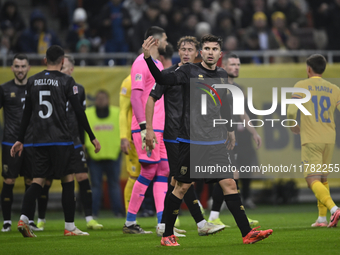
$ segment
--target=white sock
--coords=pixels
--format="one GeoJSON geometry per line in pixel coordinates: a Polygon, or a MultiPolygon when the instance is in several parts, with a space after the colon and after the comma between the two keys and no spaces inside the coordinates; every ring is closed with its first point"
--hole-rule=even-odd
{"type": "Polygon", "coordinates": [[[28,217],[22,214],[20,217],[20,220],[24,221],[27,225],[29,221],[28,217]]]}
{"type": "Polygon", "coordinates": [[[6,220],[5,219],[4,224],[8,223],[8,224],[12,225],[12,221],[10,220],[6,220]]]}
{"type": "Polygon", "coordinates": [[[29,224],[34,223],[34,221],[33,220],[29,220],[29,224]]]}
{"type": "Polygon", "coordinates": [[[126,221],[125,224],[128,228],[129,227],[137,223],[135,222],[137,221],[126,221]]]}
{"type": "Polygon", "coordinates": [[[73,222],[65,222],[65,229],[69,231],[71,231],[75,230],[76,226],[75,228],[75,223],[73,222]]]}
{"type": "Polygon", "coordinates": [[[205,219],[203,220],[198,223],[197,224],[198,229],[199,228],[203,228],[206,222],[207,222],[205,219]]]}
{"type": "Polygon", "coordinates": [[[220,212],[218,211],[212,211],[210,212],[209,221],[212,221],[218,218],[219,218],[219,216],[220,212]]]}
{"type": "Polygon", "coordinates": [[[332,216],[338,208],[337,206],[333,206],[335,207],[331,208],[330,213],[331,211],[332,216]]]}
{"type": "Polygon", "coordinates": [[[197,200],[200,207],[203,208],[202,204],[201,204],[200,200],[197,200]]]}
{"type": "Polygon", "coordinates": [[[46,223],[46,220],[45,219],[41,219],[39,217],[37,222],[39,223],[42,222],[46,223]]]}
{"type": "Polygon", "coordinates": [[[86,216],[85,218],[87,223],[92,220],[93,220],[93,216],[86,216]]]}
{"type": "Polygon", "coordinates": [[[158,223],[157,227],[159,228],[157,229],[165,230],[165,223],[158,223]]]}
{"type": "Polygon", "coordinates": [[[319,216],[317,220],[319,223],[323,222],[327,222],[327,217],[325,216],[319,216]]]}

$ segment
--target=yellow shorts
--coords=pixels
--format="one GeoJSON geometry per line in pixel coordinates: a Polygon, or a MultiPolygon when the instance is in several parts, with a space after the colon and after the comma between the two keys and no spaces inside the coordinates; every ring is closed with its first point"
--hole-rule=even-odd
{"type": "Polygon", "coordinates": [[[129,151],[129,155],[126,155],[125,160],[126,158],[126,163],[127,171],[130,177],[136,177],[136,178],[140,175],[141,167],[135,147],[133,142],[131,141],[130,140],[130,144],[131,150],[129,151]]]}
{"type": "Polygon", "coordinates": [[[302,144],[301,153],[301,157],[302,163],[304,167],[304,177],[312,175],[329,175],[329,166],[331,163],[334,148],[334,144],[314,143],[308,143],[303,145],[302,144]]]}

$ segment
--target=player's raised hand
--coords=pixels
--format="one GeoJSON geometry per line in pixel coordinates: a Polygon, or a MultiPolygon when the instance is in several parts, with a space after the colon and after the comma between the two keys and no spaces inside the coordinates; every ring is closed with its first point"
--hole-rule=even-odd
{"type": "Polygon", "coordinates": [[[291,130],[294,134],[299,135],[300,133],[300,129],[299,125],[297,125],[293,127],[290,127],[291,130]]]}
{"type": "Polygon", "coordinates": [[[146,147],[147,151],[150,151],[154,149],[155,145],[156,142],[158,145],[158,142],[155,134],[153,130],[154,129],[147,129],[146,132],[146,138],[145,136],[146,143],[146,147]]]}
{"type": "Polygon", "coordinates": [[[253,134],[253,138],[256,144],[256,149],[259,149],[260,148],[262,144],[262,140],[260,136],[259,137],[258,133],[254,133],[256,134],[253,134]]]}
{"type": "Polygon", "coordinates": [[[150,54],[150,50],[152,46],[156,43],[156,40],[152,37],[154,36],[150,36],[145,40],[144,41],[144,42],[142,46],[143,51],[144,55],[145,60],[146,59],[150,57],[151,56],[150,54]]]}
{"type": "Polygon", "coordinates": [[[91,141],[95,148],[95,153],[97,153],[101,150],[101,146],[98,140],[96,139],[95,139],[91,141]]]}
{"type": "Polygon", "coordinates": [[[23,144],[21,142],[17,141],[12,147],[10,151],[11,157],[15,157],[16,153],[19,152],[19,157],[21,156],[23,149],[23,144]]]}
{"type": "Polygon", "coordinates": [[[228,136],[226,141],[225,144],[227,144],[227,148],[228,150],[232,150],[235,146],[236,141],[235,136],[235,135],[234,131],[230,132],[228,130],[228,136]]]}
{"type": "Polygon", "coordinates": [[[122,138],[121,141],[121,151],[127,155],[129,154],[129,150],[131,150],[130,143],[128,139],[126,138],[122,138]]]}

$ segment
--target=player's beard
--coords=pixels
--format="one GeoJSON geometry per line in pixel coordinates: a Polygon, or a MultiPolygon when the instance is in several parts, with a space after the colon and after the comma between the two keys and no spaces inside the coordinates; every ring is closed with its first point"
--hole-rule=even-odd
{"type": "Polygon", "coordinates": [[[166,51],[164,47],[163,48],[159,47],[158,48],[159,55],[160,55],[164,56],[166,53],[166,51]]]}
{"type": "Polygon", "coordinates": [[[18,79],[20,78],[16,75],[15,76],[18,81],[21,82],[26,79],[27,75],[27,72],[22,79],[18,79]]]}
{"type": "Polygon", "coordinates": [[[228,72],[228,76],[231,78],[238,78],[238,75],[229,74],[228,72]]]}

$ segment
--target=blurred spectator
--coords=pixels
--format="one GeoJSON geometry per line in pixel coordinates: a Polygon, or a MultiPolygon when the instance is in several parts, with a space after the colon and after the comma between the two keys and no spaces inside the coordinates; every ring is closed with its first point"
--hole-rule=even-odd
{"type": "Polygon", "coordinates": [[[196,38],[197,38],[199,42],[201,38],[201,37],[207,34],[210,34],[211,32],[211,27],[209,23],[207,22],[199,22],[196,26],[196,30],[195,35],[196,33],[196,38]]]}
{"type": "Polygon", "coordinates": [[[124,213],[120,183],[120,174],[121,170],[120,165],[121,161],[120,144],[119,117],[119,108],[115,106],[110,105],[109,93],[103,90],[99,90],[96,94],[95,105],[86,109],[86,114],[90,125],[95,135],[101,142],[101,153],[96,154],[91,147],[93,145],[86,135],[85,143],[89,156],[88,165],[90,169],[92,187],[93,207],[93,215],[98,216],[101,205],[103,185],[103,174],[106,174],[109,191],[110,203],[113,212],[117,217],[122,217],[124,213]]]}
{"type": "MultiPolygon", "coordinates": [[[[247,50],[260,50],[258,34],[254,31],[247,35],[246,39],[245,37],[244,45],[244,49],[247,50]]],[[[254,57],[248,57],[242,58],[242,62],[245,63],[253,63],[258,64],[263,62],[262,58],[257,56],[252,56],[254,57]]]]}
{"type": "Polygon", "coordinates": [[[217,25],[213,33],[218,36],[225,38],[230,35],[236,35],[235,22],[232,16],[229,12],[225,11],[223,11],[218,14],[216,18],[216,23],[217,25]]]}
{"type": "Polygon", "coordinates": [[[314,41],[316,45],[317,49],[324,49],[327,47],[328,39],[326,31],[327,21],[327,13],[328,7],[332,0],[322,0],[324,1],[316,0],[309,0],[308,3],[310,7],[312,14],[313,25],[314,31],[313,30],[314,41]]]}
{"type": "Polygon", "coordinates": [[[147,8],[142,17],[134,27],[134,32],[131,38],[130,38],[134,52],[138,52],[144,40],[144,35],[148,28],[152,26],[164,27],[161,23],[159,18],[160,16],[160,10],[159,6],[157,2],[152,2],[148,4],[147,8]]]}
{"type": "Polygon", "coordinates": [[[60,41],[54,32],[49,30],[47,26],[46,19],[42,12],[37,9],[31,13],[30,22],[30,28],[24,31],[19,38],[17,43],[18,47],[18,51],[25,53],[32,53],[45,54],[48,48],[52,45],[61,45],[60,41]]]}
{"type": "Polygon", "coordinates": [[[274,12],[272,15],[272,26],[273,40],[270,40],[269,45],[270,49],[285,49],[286,47],[286,43],[287,39],[290,34],[289,30],[286,26],[286,19],[284,13],[280,12],[274,12]]]}
{"type": "Polygon", "coordinates": [[[88,59],[85,55],[90,52],[91,52],[91,44],[89,40],[85,39],[80,39],[82,40],[79,40],[76,46],[76,52],[84,55],[84,57],[80,58],[77,58],[75,61],[75,65],[80,66],[92,66],[96,65],[95,61],[93,59],[89,58],[88,59]]]}
{"type": "Polygon", "coordinates": [[[195,36],[196,32],[196,26],[198,23],[198,19],[196,15],[194,14],[190,14],[185,21],[184,26],[184,30],[186,35],[189,36],[195,36]]]}
{"type": "MultiPolygon", "coordinates": [[[[241,27],[241,23],[242,11],[234,6],[234,1],[232,0],[218,0],[213,3],[211,9],[212,7],[213,12],[217,13],[217,17],[219,13],[224,13],[228,12],[230,16],[231,16],[234,22],[234,26],[237,28],[239,28],[241,27]]],[[[220,24],[216,23],[214,25],[215,27],[219,25],[220,24]]],[[[218,20],[216,19],[215,19],[216,21],[218,20]]]]}
{"type": "MultiPolygon", "coordinates": [[[[129,52],[129,46],[127,40],[127,30],[132,27],[132,23],[130,15],[127,9],[123,7],[122,0],[110,0],[104,7],[102,11],[99,16],[100,24],[101,28],[99,31],[99,33],[105,42],[105,52],[129,52]]],[[[126,62],[126,60],[117,60],[116,63],[123,66],[126,62]]]]}
{"type": "Polygon", "coordinates": [[[7,23],[7,26],[9,26],[13,27],[16,33],[24,30],[26,27],[25,23],[20,12],[19,13],[18,5],[13,1],[6,1],[2,7],[0,14],[0,24],[5,23],[7,23]]]}
{"type": "Polygon", "coordinates": [[[273,34],[267,25],[267,16],[262,12],[256,12],[253,16],[253,25],[247,28],[244,36],[244,40],[247,40],[247,36],[248,37],[252,34],[257,34],[258,36],[259,44],[259,48],[262,50],[268,50],[269,48],[269,42],[275,39],[273,34]]]}
{"type": "Polygon", "coordinates": [[[15,28],[13,27],[11,22],[9,21],[5,21],[0,24],[1,32],[1,53],[7,55],[5,54],[10,54],[16,51],[17,35],[15,28]]]}
{"type": "Polygon", "coordinates": [[[172,13],[171,17],[168,22],[168,25],[165,30],[166,30],[168,36],[168,40],[172,45],[176,45],[179,39],[187,33],[185,33],[184,24],[184,15],[181,9],[177,8],[175,8],[172,13]]]}
{"type": "Polygon", "coordinates": [[[169,25],[169,21],[171,20],[172,11],[173,9],[172,0],[161,0],[160,3],[160,5],[161,17],[160,17],[162,21],[161,22],[167,26],[169,25]]]}
{"type": "Polygon", "coordinates": [[[87,22],[87,16],[86,11],[82,8],[78,8],[74,11],[73,18],[73,23],[70,29],[67,34],[66,39],[66,50],[73,52],[77,51],[76,50],[76,46],[79,40],[85,38],[89,37],[89,32],[87,22]]]}
{"type": "MultiPolygon", "coordinates": [[[[90,26],[92,25],[91,23],[92,19],[98,15],[102,10],[105,4],[107,4],[108,0],[82,0],[82,7],[86,10],[88,18],[88,20],[90,24],[90,26]]],[[[69,0],[64,0],[67,1],[69,0]]]]}
{"type": "Polygon", "coordinates": [[[132,20],[133,25],[137,24],[142,17],[144,12],[145,12],[148,7],[144,0],[125,0],[123,4],[123,7],[127,9],[129,12],[130,16],[132,20]]]}
{"type": "Polygon", "coordinates": [[[223,49],[224,53],[227,53],[232,52],[238,50],[238,40],[236,36],[233,35],[226,37],[224,42],[223,49]]]}
{"type": "Polygon", "coordinates": [[[285,15],[286,19],[287,27],[294,30],[299,27],[305,23],[305,19],[302,14],[300,10],[294,3],[289,0],[278,0],[273,4],[272,9],[271,8],[272,13],[281,12],[285,15]]]}
{"type": "MultiPolygon", "coordinates": [[[[328,7],[326,17],[327,15],[327,24],[328,24],[326,29],[328,37],[328,49],[331,50],[340,50],[340,0],[334,0],[332,4],[328,7]]],[[[340,61],[338,56],[336,61],[340,61]]]]}
{"type": "MultiPolygon", "coordinates": [[[[248,2],[248,4],[242,10],[241,26],[242,28],[246,28],[252,25],[253,21],[253,15],[257,12],[261,12],[265,14],[267,22],[269,21],[268,18],[270,17],[269,13],[265,0],[252,0],[248,2]]],[[[270,26],[270,22],[266,25],[270,26]]]]}

